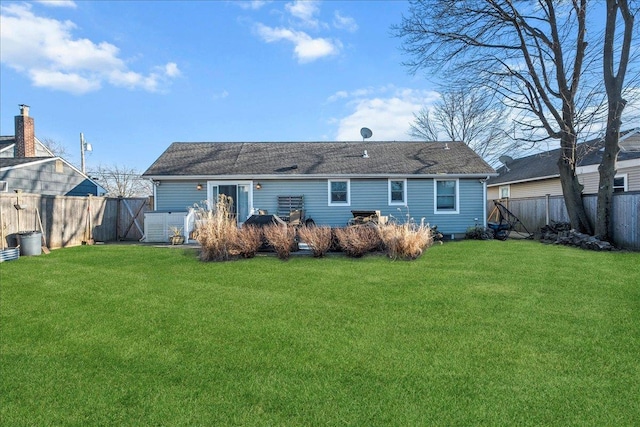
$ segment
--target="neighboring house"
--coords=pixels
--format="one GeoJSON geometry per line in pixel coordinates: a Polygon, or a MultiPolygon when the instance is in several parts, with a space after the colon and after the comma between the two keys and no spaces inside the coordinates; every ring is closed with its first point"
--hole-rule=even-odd
{"type": "MultiPolygon", "coordinates": [[[[219,194],[231,195],[239,224],[259,210],[275,214],[278,209],[278,196],[303,196],[305,213],[318,225],[345,226],[353,216],[352,211],[377,210],[384,216],[394,217],[401,222],[407,221],[407,214],[418,223],[423,219],[448,237],[462,237],[469,226],[485,223],[486,179],[496,174],[494,169],[462,142],[267,142],[249,143],[216,142],[210,143],[173,143],[149,168],[142,176],[154,180],[154,210],[184,216],[193,203],[214,202],[219,194]]],[[[159,224],[182,224],[178,221],[165,220],[159,224]]]]}
{"type": "Polygon", "coordinates": [[[104,193],[104,189],[86,175],[62,158],[56,156],[35,137],[34,119],[29,116],[29,107],[25,105],[20,105],[20,115],[15,116],[15,136],[0,136],[0,191],[9,192],[19,190],[23,192],[46,195],[64,195],[73,196],[100,195],[104,193]]]}
{"type": "MultiPolygon", "coordinates": [[[[511,198],[514,199],[549,195],[554,196],[563,196],[558,166],[560,148],[549,151],[517,159],[512,159],[505,156],[500,158],[505,164],[496,170],[499,175],[488,180],[488,200],[511,198]]],[[[621,132],[619,145],[621,149],[617,158],[617,170],[614,181],[614,192],[640,191],[640,128],[621,132]]],[[[583,194],[597,194],[599,181],[598,167],[602,159],[603,149],[603,138],[597,138],[577,145],[576,155],[577,159],[577,166],[576,171],[579,181],[584,187],[583,194]]]]}

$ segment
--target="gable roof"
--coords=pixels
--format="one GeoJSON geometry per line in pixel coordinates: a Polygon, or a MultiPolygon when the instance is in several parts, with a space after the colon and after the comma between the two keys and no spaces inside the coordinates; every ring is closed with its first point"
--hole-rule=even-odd
{"type": "MultiPolygon", "coordinates": [[[[558,160],[561,153],[561,148],[556,149],[512,160],[497,169],[499,176],[488,179],[488,186],[510,183],[531,181],[536,180],[559,177],[558,160]]],[[[577,156],[578,160],[577,167],[599,165],[602,160],[604,141],[602,137],[577,144],[577,156]]],[[[618,162],[627,160],[640,159],[640,128],[620,132],[620,151],[617,158],[618,162]]]]}
{"type": "Polygon", "coordinates": [[[186,143],[174,142],[142,175],[151,178],[206,176],[220,176],[251,177],[256,175],[277,177],[296,176],[340,176],[439,175],[444,174],[485,176],[495,174],[495,170],[465,144],[461,142],[332,142],[214,142],[186,143]],[[369,158],[364,157],[365,150],[369,158]]]}

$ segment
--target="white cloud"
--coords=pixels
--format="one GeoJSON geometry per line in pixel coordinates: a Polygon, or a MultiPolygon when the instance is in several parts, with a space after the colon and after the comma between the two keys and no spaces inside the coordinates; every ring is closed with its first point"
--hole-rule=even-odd
{"type": "Polygon", "coordinates": [[[240,1],[233,0],[232,3],[237,5],[243,9],[248,10],[258,10],[268,3],[270,1],[262,0],[240,1]]]}
{"type": "Polygon", "coordinates": [[[101,85],[98,79],[85,78],[75,73],[64,73],[57,71],[38,69],[30,69],[29,75],[35,87],[52,87],[67,92],[78,95],[100,89],[101,85]]]}
{"type": "Polygon", "coordinates": [[[55,7],[59,7],[76,8],[77,6],[74,0],[37,0],[37,2],[47,6],[55,7]]]}
{"type": "Polygon", "coordinates": [[[284,40],[288,41],[294,44],[294,51],[298,61],[302,63],[311,62],[320,58],[337,54],[341,50],[342,46],[340,42],[322,38],[313,38],[306,33],[285,28],[272,28],[258,23],[255,28],[262,39],[268,43],[284,40]]]}
{"type": "Polygon", "coordinates": [[[413,113],[417,113],[423,106],[431,104],[439,95],[435,92],[387,86],[376,89],[370,88],[360,89],[346,94],[342,91],[332,96],[329,100],[347,99],[347,106],[353,110],[349,115],[339,120],[336,140],[340,141],[359,140],[361,127],[369,127],[373,132],[372,140],[381,141],[403,141],[409,139],[408,133],[410,124],[414,120],[413,113]]]}
{"type": "Polygon", "coordinates": [[[2,47],[0,54],[0,62],[28,76],[36,86],[80,94],[100,89],[105,82],[115,86],[146,90],[152,92],[160,91],[169,83],[170,79],[178,76],[180,72],[176,64],[172,62],[157,68],[147,75],[129,70],[124,60],[119,57],[119,48],[107,42],[95,43],[87,38],[74,38],[73,33],[77,26],[71,21],[61,21],[35,15],[31,10],[30,5],[14,4],[0,7],[0,40],[2,47]]]}
{"type": "Polygon", "coordinates": [[[165,72],[168,77],[176,77],[180,75],[181,73],[176,63],[170,62],[165,65],[165,72]]]}
{"type": "Polygon", "coordinates": [[[312,28],[317,28],[321,25],[318,20],[314,17],[320,12],[316,1],[310,0],[297,0],[293,2],[285,4],[285,9],[293,16],[298,19],[306,26],[312,28]]]}
{"type": "Polygon", "coordinates": [[[334,11],[334,17],[333,24],[335,28],[340,29],[346,30],[353,33],[358,30],[358,26],[354,19],[350,17],[344,16],[338,11],[334,11]]]}

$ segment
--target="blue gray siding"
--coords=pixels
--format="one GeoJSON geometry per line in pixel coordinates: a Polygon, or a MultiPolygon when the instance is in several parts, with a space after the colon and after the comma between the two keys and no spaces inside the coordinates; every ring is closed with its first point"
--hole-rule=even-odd
{"type": "MultiPolygon", "coordinates": [[[[407,207],[388,204],[388,179],[350,179],[351,202],[349,206],[329,206],[327,179],[307,179],[297,181],[291,180],[257,180],[253,183],[261,182],[261,190],[253,188],[253,208],[265,210],[269,213],[277,213],[277,196],[292,195],[304,195],[306,216],[313,218],[317,225],[344,226],[352,216],[351,210],[380,210],[382,215],[393,217],[400,222],[405,222],[408,216],[418,223],[422,220],[432,225],[437,225],[439,231],[448,236],[452,234],[461,235],[465,233],[466,229],[477,222],[482,225],[485,213],[485,202],[483,196],[483,184],[476,179],[459,179],[459,212],[455,214],[434,214],[434,179],[407,179],[407,207]]],[[[156,209],[164,211],[185,211],[195,203],[201,203],[206,197],[206,181],[164,181],[156,189],[156,209]],[[199,182],[203,184],[203,190],[198,191],[195,186],[199,182]]]]}
{"type": "Polygon", "coordinates": [[[155,210],[162,211],[187,212],[189,208],[196,204],[202,205],[207,198],[207,190],[206,181],[162,181],[160,185],[155,188],[155,210]],[[199,183],[203,185],[202,190],[197,190],[196,185],[199,183]]]}
{"type": "Polygon", "coordinates": [[[92,182],[61,161],[53,160],[49,161],[17,167],[0,172],[0,180],[8,182],[8,191],[21,190],[26,193],[49,195],[86,196],[89,194],[96,195],[98,190],[96,185],[92,182]],[[56,167],[56,162],[60,162],[57,166],[56,167]]]}

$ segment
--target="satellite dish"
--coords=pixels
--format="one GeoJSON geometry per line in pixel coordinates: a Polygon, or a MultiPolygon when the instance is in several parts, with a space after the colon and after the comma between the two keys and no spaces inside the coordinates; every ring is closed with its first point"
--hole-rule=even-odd
{"type": "Polygon", "coordinates": [[[373,134],[371,130],[369,128],[363,127],[360,131],[360,133],[363,138],[363,140],[371,137],[373,134]]]}
{"type": "Polygon", "coordinates": [[[507,172],[510,172],[510,169],[507,164],[513,162],[513,158],[507,155],[503,155],[499,157],[499,161],[504,164],[505,168],[507,172]]]}
{"type": "Polygon", "coordinates": [[[499,161],[505,165],[506,166],[508,162],[509,163],[513,162],[513,158],[507,155],[503,155],[499,157],[499,161]]]}

